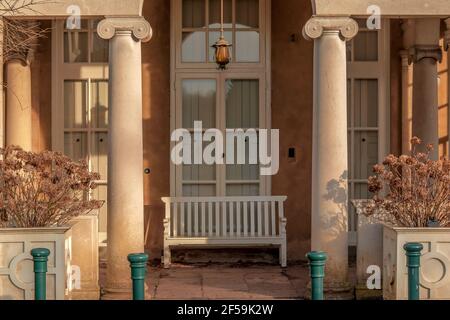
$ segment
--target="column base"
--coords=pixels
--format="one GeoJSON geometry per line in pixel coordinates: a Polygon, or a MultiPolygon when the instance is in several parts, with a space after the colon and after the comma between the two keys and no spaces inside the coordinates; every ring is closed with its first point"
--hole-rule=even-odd
{"type": "MultiPolygon", "coordinates": [[[[355,300],[355,290],[354,286],[347,282],[340,283],[324,283],[324,300],[355,300]]],[[[309,281],[305,294],[305,300],[311,300],[311,284],[309,281]]]]}
{"type": "Polygon", "coordinates": [[[100,299],[103,300],[132,300],[132,289],[130,288],[103,288],[102,291],[100,299]]]}
{"type": "Polygon", "coordinates": [[[360,284],[356,286],[355,291],[355,296],[356,300],[382,300],[383,298],[383,291],[381,290],[369,290],[365,284],[360,284]]]}
{"type": "Polygon", "coordinates": [[[100,298],[100,289],[98,288],[96,289],[91,289],[77,290],[73,290],[70,295],[72,301],[73,300],[99,300],[100,298]]]}

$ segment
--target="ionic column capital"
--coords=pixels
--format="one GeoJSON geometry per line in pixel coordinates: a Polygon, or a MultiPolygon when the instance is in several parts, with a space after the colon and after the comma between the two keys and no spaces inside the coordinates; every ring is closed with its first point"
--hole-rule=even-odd
{"type": "Polygon", "coordinates": [[[348,41],[355,37],[358,32],[359,28],[357,22],[351,18],[347,17],[311,17],[306,24],[303,29],[303,35],[307,40],[311,40],[319,38],[323,35],[324,32],[338,32],[344,41],[348,41]]]}
{"type": "Polygon", "coordinates": [[[437,62],[442,62],[442,50],[440,46],[438,45],[417,45],[409,49],[410,55],[410,62],[414,62],[415,63],[419,62],[424,59],[429,58],[433,59],[437,62]]]}
{"type": "Polygon", "coordinates": [[[150,23],[142,17],[125,17],[121,18],[107,18],[103,20],[98,24],[97,31],[99,36],[104,39],[108,40],[113,38],[117,34],[121,32],[128,32],[132,34],[137,40],[144,42],[148,42],[152,37],[152,29],[150,23]]]}

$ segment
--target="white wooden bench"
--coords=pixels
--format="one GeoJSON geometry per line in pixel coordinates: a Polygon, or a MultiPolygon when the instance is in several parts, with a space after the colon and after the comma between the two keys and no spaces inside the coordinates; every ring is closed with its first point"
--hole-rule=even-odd
{"type": "Polygon", "coordinates": [[[286,219],[284,215],[284,201],[288,198],[284,196],[264,196],[260,197],[193,197],[161,198],[165,204],[164,237],[164,267],[170,267],[171,261],[171,248],[176,247],[204,248],[251,247],[274,246],[279,248],[279,259],[282,267],[286,267],[287,263],[286,250],[286,219]]]}

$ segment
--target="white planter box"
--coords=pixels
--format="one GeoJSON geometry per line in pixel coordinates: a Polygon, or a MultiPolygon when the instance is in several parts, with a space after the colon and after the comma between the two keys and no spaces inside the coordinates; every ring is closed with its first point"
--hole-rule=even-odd
{"type": "Polygon", "coordinates": [[[72,269],[72,278],[68,285],[71,292],[70,297],[74,300],[99,300],[100,296],[99,279],[99,269],[98,226],[98,219],[97,215],[83,215],[72,220],[72,257],[71,261],[72,269]]]}
{"type": "Polygon", "coordinates": [[[34,277],[32,257],[30,251],[34,248],[46,248],[50,250],[50,254],[48,262],[47,285],[47,300],[64,300],[67,293],[66,283],[70,270],[71,232],[70,228],[30,228],[26,229],[18,228],[13,229],[0,229],[0,300],[34,300],[34,277]]]}
{"type": "Polygon", "coordinates": [[[406,257],[403,247],[405,243],[412,242],[418,242],[423,244],[424,248],[422,252],[420,276],[420,298],[424,300],[427,299],[450,299],[450,228],[393,228],[385,226],[383,234],[383,295],[384,299],[393,300],[406,300],[408,297],[407,290],[408,292],[406,257]]]}

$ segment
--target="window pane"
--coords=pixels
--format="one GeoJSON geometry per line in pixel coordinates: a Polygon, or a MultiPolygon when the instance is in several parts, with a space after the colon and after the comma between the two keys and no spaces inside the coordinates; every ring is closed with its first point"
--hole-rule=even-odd
{"type": "Polygon", "coordinates": [[[353,41],[354,49],[354,61],[378,61],[378,33],[374,31],[360,31],[353,41]]]}
{"type": "Polygon", "coordinates": [[[87,160],[87,134],[83,133],[64,133],[64,146],[65,154],[69,157],[76,161],[81,160],[87,160]]]}
{"type": "Polygon", "coordinates": [[[356,79],[354,82],[354,126],[357,127],[378,127],[378,80],[364,80],[356,79]]]}
{"type": "Polygon", "coordinates": [[[91,81],[91,107],[92,105],[91,114],[91,121],[94,128],[108,128],[108,81],[91,81]]]}
{"type": "Polygon", "coordinates": [[[378,132],[355,132],[354,151],[354,155],[355,159],[354,164],[354,179],[367,179],[372,173],[372,169],[374,165],[378,163],[378,132]]]}
{"type": "Polygon", "coordinates": [[[259,108],[260,104],[259,97],[259,80],[239,80],[235,79],[231,80],[230,79],[226,81],[226,128],[259,128],[259,108]]]}
{"type": "Polygon", "coordinates": [[[236,28],[259,28],[259,0],[236,0],[236,28]]]}
{"type": "Polygon", "coordinates": [[[206,26],[205,19],[205,0],[183,0],[182,16],[183,22],[182,24],[184,28],[201,28],[206,26]]]}
{"type": "Polygon", "coordinates": [[[259,32],[255,31],[237,31],[236,34],[236,46],[235,50],[236,54],[236,62],[260,62],[260,36],[259,32]]]}
{"type": "Polygon", "coordinates": [[[91,57],[91,62],[100,63],[106,63],[108,62],[109,54],[109,41],[104,39],[100,38],[96,32],[94,32],[92,38],[93,36],[93,43],[91,57]]]}
{"type": "Polygon", "coordinates": [[[98,228],[99,232],[104,233],[108,232],[107,231],[107,186],[103,185],[99,185],[96,189],[93,190],[91,194],[93,199],[98,200],[105,201],[104,205],[97,211],[99,212],[98,219],[98,228]]]}
{"type": "MultiPolygon", "coordinates": [[[[209,61],[211,62],[215,62],[215,48],[212,47],[217,41],[220,37],[220,32],[209,32],[208,36],[209,38],[209,46],[208,44],[209,50],[209,61]]],[[[224,32],[225,39],[231,44],[233,44],[232,36],[232,32],[231,31],[228,31],[224,32]]],[[[233,53],[232,47],[230,47],[230,53],[232,57],[232,51],[233,53]]]]}
{"type": "Polygon", "coordinates": [[[64,81],[64,118],[65,128],[85,128],[87,125],[86,119],[87,117],[87,94],[86,81],[64,81]]]}
{"type": "Polygon", "coordinates": [[[183,32],[182,38],[182,62],[206,62],[206,47],[205,49],[206,41],[206,32],[183,32]]]}
{"type": "Polygon", "coordinates": [[[213,185],[183,185],[182,190],[183,196],[186,197],[203,197],[216,196],[216,186],[215,184],[213,185]]]}
{"type": "Polygon", "coordinates": [[[67,63],[75,63],[88,62],[88,33],[86,32],[69,31],[64,33],[64,61],[67,63]]]}
{"type": "Polygon", "coordinates": [[[182,126],[185,128],[194,128],[194,121],[202,121],[203,128],[214,128],[216,121],[216,80],[204,79],[188,79],[182,81],[182,126]]]}
{"type": "Polygon", "coordinates": [[[90,159],[91,165],[91,170],[100,174],[100,180],[107,180],[107,167],[108,145],[108,133],[93,133],[91,137],[91,154],[90,159]]]}
{"type": "MultiPolygon", "coordinates": [[[[209,0],[209,28],[221,28],[221,0],[209,0]]],[[[224,0],[224,28],[232,28],[232,0],[224,0]]]]}
{"type": "Polygon", "coordinates": [[[240,185],[227,185],[226,190],[226,196],[259,196],[260,194],[260,189],[259,184],[244,184],[240,185]]]}

